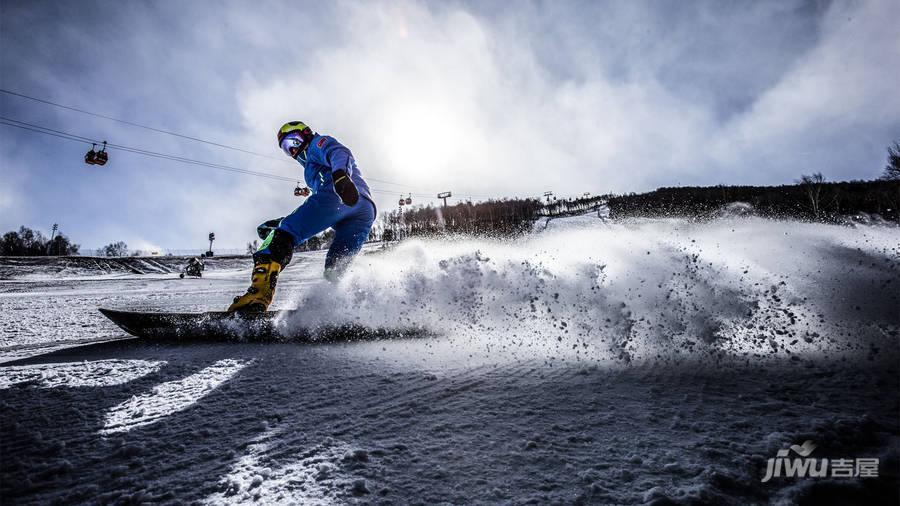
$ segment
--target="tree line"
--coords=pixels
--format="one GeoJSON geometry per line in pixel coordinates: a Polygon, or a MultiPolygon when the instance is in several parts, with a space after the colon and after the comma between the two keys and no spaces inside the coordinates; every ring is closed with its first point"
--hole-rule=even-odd
{"type": "Polygon", "coordinates": [[[530,232],[535,221],[542,218],[550,218],[577,215],[596,210],[608,201],[608,196],[586,196],[579,198],[558,199],[552,197],[544,202],[537,198],[488,200],[483,202],[472,202],[468,201],[446,206],[418,206],[381,213],[381,240],[386,241],[398,240],[409,237],[423,237],[455,235],[498,237],[511,237],[530,232]]]}
{"type": "Polygon", "coordinates": [[[752,205],[755,213],[776,218],[809,220],[825,222],[841,222],[846,216],[858,213],[876,214],[887,220],[900,222],[900,141],[894,141],[887,149],[887,162],[880,177],[874,181],[828,182],[820,172],[802,175],[793,185],[769,186],[732,186],[660,188],[649,193],[611,196],[608,203],[611,218],[634,217],[668,217],[672,216],[698,218],[713,216],[726,205],[733,202],[745,202],[752,205]]]}
{"type": "Polygon", "coordinates": [[[403,238],[452,234],[506,236],[520,234],[528,230],[543,205],[536,199],[502,199],[483,202],[464,202],[453,205],[435,207],[431,205],[400,209],[386,213],[381,213],[382,240],[387,241],[403,239],[403,238]]]}
{"type": "Polygon", "coordinates": [[[69,238],[61,232],[56,233],[51,240],[46,237],[42,232],[33,230],[22,225],[18,231],[11,231],[4,234],[0,240],[0,256],[65,256],[78,254],[80,246],[71,242],[69,238]]]}
{"type": "Polygon", "coordinates": [[[894,180],[827,182],[820,173],[802,176],[795,185],[767,186],[730,186],[661,188],[644,194],[616,196],[609,198],[610,218],[637,217],[680,217],[699,218],[715,216],[725,205],[734,202],[745,202],[752,205],[757,214],[775,218],[808,220],[826,222],[839,222],[847,216],[857,213],[877,214],[888,220],[900,221],[900,181],[894,180]]]}
{"type": "MultiPolygon", "coordinates": [[[[0,240],[0,256],[68,256],[79,255],[81,245],[73,243],[67,235],[60,231],[55,234],[52,239],[48,239],[41,231],[24,226],[20,226],[18,230],[10,231],[4,234],[0,240]]],[[[125,242],[119,241],[107,245],[99,249],[97,253],[102,256],[115,257],[127,256],[131,254],[140,255],[140,251],[130,252],[125,242]]]]}
{"type": "Polygon", "coordinates": [[[535,198],[491,200],[479,203],[465,202],[445,207],[421,206],[382,213],[382,240],[389,241],[409,237],[454,234],[497,236],[510,236],[530,231],[535,220],[546,217],[560,217],[581,214],[607,206],[610,218],[641,217],[676,217],[699,218],[716,216],[727,205],[734,202],[745,202],[753,206],[755,213],[775,218],[836,222],[856,213],[877,214],[888,220],[900,222],[900,142],[894,142],[888,149],[887,163],[880,178],[874,181],[827,182],[821,173],[802,175],[793,185],[761,186],[666,187],[642,194],[585,196],[572,199],[549,199],[545,202],[535,198]]]}

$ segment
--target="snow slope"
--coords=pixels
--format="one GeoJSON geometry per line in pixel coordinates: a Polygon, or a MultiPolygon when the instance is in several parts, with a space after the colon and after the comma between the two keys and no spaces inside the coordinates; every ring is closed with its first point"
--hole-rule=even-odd
{"type": "MultiPolygon", "coordinates": [[[[102,275],[109,277],[121,277],[131,275],[162,275],[181,272],[191,257],[181,256],[141,257],[87,257],[73,256],[71,257],[0,257],[0,280],[6,281],[19,280],[30,282],[52,279],[56,280],[64,278],[76,280],[96,277],[102,275]]],[[[204,259],[206,271],[237,269],[246,266],[250,256],[224,256],[204,259]]]]}
{"type": "Polygon", "coordinates": [[[134,275],[112,279],[44,280],[36,283],[0,282],[0,497],[16,503],[153,502],[343,504],[855,504],[896,503],[900,460],[900,377],[897,366],[900,295],[900,232],[896,229],[839,227],[735,217],[700,224],[667,219],[615,222],[580,218],[551,221],[545,230],[516,241],[408,241],[391,250],[363,255],[337,287],[320,281],[321,253],[301,254],[284,274],[276,305],[305,309],[287,328],[360,321],[372,326],[423,325],[440,334],[436,337],[324,345],[176,344],[128,339],[93,310],[96,305],[186,310],[219,309],[246,286],[247,271],[225,271],[196,281],[134,275]],[[833,458],[880,457],[881,478],[780,479],[761,483],[767,461],[779,449],[809,439],[818,443],[817,456],[833,458]]]}

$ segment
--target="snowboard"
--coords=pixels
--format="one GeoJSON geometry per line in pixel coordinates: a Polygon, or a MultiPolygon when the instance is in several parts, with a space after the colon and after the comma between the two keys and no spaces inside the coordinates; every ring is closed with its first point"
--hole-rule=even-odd
{"type": "Polygon", "coordinates": [[[300,310],[271,311],[252,313],[239,313],[222,311],[193,313],[145,312],[98,308],[101,313],[126,332],[134,336],[151,340],[247,342],[330,342],[419,337],[427,334],[420,328],[371,328],[356,324],[348,324],[310,328],[288,323],[294,320],[290,317],[300,310]]]}

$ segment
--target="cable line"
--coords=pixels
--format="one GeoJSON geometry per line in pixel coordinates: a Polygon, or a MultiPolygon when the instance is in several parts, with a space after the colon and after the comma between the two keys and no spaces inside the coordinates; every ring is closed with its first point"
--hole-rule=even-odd
{"type": "Polygon", "coordinates": [[[88,115],[113,121],[148,130],[173,136],[207,144],[244,153],[280,161],[282,160],[272,156],[207,140],[171,131],[148,126],[125,120],[65,105],[0,88],[0,92],[37,102],[73,111],[88,115]]]}
{"type": "MultiPolygon", "coordinates": [[[[211,168],[287,182],[295,182],[296,178],[215,163],[163,153],[112,143],[107,143],[108,148],[151,157],[211,168]]],[[[33,132],[40,133],[72,141],[88,144],[101,144],[100,140],[79,136],[71,133],[53,129],[5,117],[0,115],[0,124],[14,127],[33,132]]],[[[396,191],[373,188],[369,189],[374,193],[396,195],[396,191]]],[[[420,198],[428,198],[430,194],[418,193],[411,193],[420,198]]]]}
{"type": "MultiPolygon", "coordinates": [[[[84,114],[117,122],[144,129],[223,148],[269,159],[283,163],[292,164],[282,158],[256,152],[187,135],[167,130],[157,128],[110,116],[105,115],[31,96],[5,89],[0,88],[0,92],[44,104],[84,114]]],[[[413,187],[406,184],[373,178],[366,178],[372,181],[381,183],[409,188],[413,187]]]]}
{"type": "MultiPolygon", "coordinates": [[[[138,154],[163,159],[235,172],[244,173],[258,176],[287,181],[295,181],[295,178],[235,167],[162,153],[107,142],[107,147],[138,154]]],[[[54,136],[88,144],[100,144],[99,140],[78,136],[70,133],[52,129],[0,116],[4,124],[54,136]]]]}

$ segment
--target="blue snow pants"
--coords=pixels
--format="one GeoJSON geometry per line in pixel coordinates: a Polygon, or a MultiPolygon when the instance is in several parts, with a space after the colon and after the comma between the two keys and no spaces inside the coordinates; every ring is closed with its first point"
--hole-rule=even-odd
{"type": "MultiPolygon", "coordinates": [[[[376,209],[373,202],[362,196],[353,207],[344,205],[336,194],[321,192],[313,195],[302,205],[281,220],[277,229],[288,233],[294,240],[294,248],[328,228],[332,228],[335,233],[333,241],[326,255],[325,268],[325,278],[334,279],[340,276],[353,258],[361,249],[368,237],[376,215],[376,209]]],[[[258,251],[258,254],[270,254],[267,246],[258,251]]]]}

